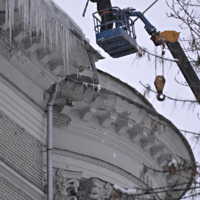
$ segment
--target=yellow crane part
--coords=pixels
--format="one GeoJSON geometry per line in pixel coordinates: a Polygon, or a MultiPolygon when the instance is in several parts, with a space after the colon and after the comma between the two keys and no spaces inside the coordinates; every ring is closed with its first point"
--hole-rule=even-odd
{"type": "Polygon", "coordinates": [[[162,94],[164,87],[166,81],[165,80],[164,76],[156,76],[155,82],[154,82],[158,95],[157,94],[157,99],[160,101],[164,101],[165,97],[166,96],[162,94]]]}
{"type": "Polygon", "coordinates": [[[160,32],[160,33],[153,36],[152,36],[151,40],[152,39],[156,46],[161,45],[161,43],[164,47],[164,45],[167,41],[170,42],[174,42],[178,41],[179,36],[180,32],[172,31],[162,31],[164,32],[160,32]]]}

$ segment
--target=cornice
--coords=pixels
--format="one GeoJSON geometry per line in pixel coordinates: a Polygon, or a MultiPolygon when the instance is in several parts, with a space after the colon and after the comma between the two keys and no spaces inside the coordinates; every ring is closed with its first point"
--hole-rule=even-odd
{"type": "MultiPolygon", "coordinates": [[[[138,143],[145,142],[141,146],[141,150],[148,151],[153,162],[157,163],[157,166],[161,171],[168,163],[163,159],[164,155],[167,159],[170,156],[175,159],[179,162],[179,159],[176,154],[177,151],[173,152],[174,149],[169,147],[169,141],[166,141],[167,137],[162,140],[164,136],[159,136],[161,130],[164,134],[177,134],[179,143],[182,142],[185,144],[185,149],[188,150],[191,160],[194,161],[194,156],[189,145],[189,149],[187,140],[183,137],[179,130],[168,120],[158,113],[153,109],[141,103],[127,97],[104,88],[99,91],[92,90],[93,86],[89,85],[85,85],[78,81],[67,79],[66,82],[60,85],[59,94],[58,98],[67,100],[68,99],[80,102],[81,100],[87,105],[75,111],[80,115],[76,117],[79,117],[86,125],[91,119],[92,121],[95,117],[94,126],[98,127],[105,128],[109,130],[111,124],[115,126],[114,131],[117,134],[122,135],[128,132],[130,136],[130,140],[134,143],[138,143]],[[150,141],[149,137],[154,135],[155,139],[151,140],[150,141]],[[162,127],[157,127],[160,123],[162,127]],[[91,94],[89,99],[88,94],[91,94]],[[113,113],[115,116],[114,118],[113,113]]],[[[164,179],[168,179],[165,176],[164,179]]]]}
{"type": "MultiPolygon", "coordinates": [[[[127,119],[137,123],[142,123],[140,122],[148,121],[147,127],[152,134],[156,133],[159,138],[158,130],[151,132],[152,126],[151,122],[155,120],[155,124],[160,124],[165,127],[169,127],[174,133],[178,135],[188,151],[190,155],[192,163],[195,163],[195,159],[189,143],[175,125],[169,120],[157,112],[153,109],[123,95],[114,92],[107,89],[103,88],[98,92],[93,89],[91,85],[84,86],[84,84],[78,81],[67,79],[65,83],[60,86],[59,94],[59,98],[64,99],[71,99],[75,101],[82,101],[89,105],[92,109],[94,107],[97,111],[95,112],[101,111],[105,111],[104,115],[110,113],[116,113],[118,116],[118,108],[119,112],[123,104],[127,103],[126,107],[124,111],[128,112],[128,113],[132,111],[137,112],[137,119],[136,119],[130,115],[127,119]],[[78,99],[74,94],[79,86],[81,88],[78,99]],[[152,116],[153,120],[147,119],[147,115],[152,116]],[[134,108],[131,110],[131,106],[134,108]]],[[[96,115],[94,111],[92,115],[96,115]]],[[[86,116],[87,111],[84,115],[86,116]]]]}

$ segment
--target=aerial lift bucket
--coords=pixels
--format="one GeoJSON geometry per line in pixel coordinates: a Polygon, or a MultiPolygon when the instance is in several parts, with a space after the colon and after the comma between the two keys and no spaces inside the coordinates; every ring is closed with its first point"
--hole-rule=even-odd
{"type": "Polygon", "coordinates": [[[96,36],[96,40],[97,44],[107,52],[110,56],[114,58],[118,58],[124,56],[135,53],[138,51],[137,47],[135,31],[134,30],[134,26],[133,22],[126,13],[117,7],[110,8],[110,9],[112,13],[113,19],[112,21],[108,21],[108,19],[106,19],[106,14],[102,15],[105,19],[104,18],[105,23],[101,24],[101,22],[98,16],[98,12],[94,13],[93,15],[95,28],[96,36]],[[101,32],[101,31],[102,26],[106,28],[106,30],[101,32]],[[109,28],[110,26],[114,28],[110,29],[109,28]]]}

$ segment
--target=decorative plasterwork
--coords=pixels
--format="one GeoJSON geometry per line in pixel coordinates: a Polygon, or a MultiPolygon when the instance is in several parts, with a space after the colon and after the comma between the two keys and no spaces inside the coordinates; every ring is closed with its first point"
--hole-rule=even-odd
{"type": "Polygon", "coordinates": [[[105,127],[103,128],[107,128],[111,123],[116,121],[117,119],[117,113],[109,112],[111,113],[107,113],[103,115],[99,118],[100,126],[105,127]]]}
{"type": "Polygon", "coordinates": [[[80,118],[85,121],[88,121],[92,118],[93,114],[97,112],[97,109],[94,107],[87,107],[83,109],[80,113],[80,118]]]}
{"type": "Polygon", "coordinates": [[[77,194],[78,199],[83,200],[98,200],[102,199],[102,200],[111,198],[113,192],[113,188],[111,184],[107,183],[104,182],[96,178],[92,178],[87,181],[83,182],[81,185],[80,191],[77,194]]]}
{"type": "MultiPolygon", "coordinates": [[[[68,175],[70,171],[65,171],[62,169],[56,169],[54,177],[54,199],[52,200],[106,200],[110,199],[115,200],[115,199],[122,200],[120,199],[126,200],[135,199],[134,197],[138,194],[140,194],[140,197],[153,198],[147,195],[142,195],[141,190],[132,189],[131,191],[129,188],[129,192],[125,192],[128,190],[118,187],[120,186],[113,185],[97,178],[83,179],[80,177],[77,178],[76,172],[71,172],[75,175],[70,177],[68,175]]],[[[158,199],[160,198],[155,198],[158,199]]]]}
{"type": "Polygon", "coordinates": [[[64,170],[60,169],[56,170],[56,173],[54,177],[54,194],[55,192],[54,196],[54,200],[77,200],[76,196],[77,196],[78,189],[80,185],[79,180],[72,178],[66,177],[64,170]]]}
{"type": "MultiPolygon", "coordinates": [[[[89,123],[92,128],[95,127],[101,128],[107,131],[121,135],[125,134],[127,140],[129,135],[132,142],[140,147],[143,152],[155,165],[157,169],[162,170],[166,166],[168,162],[166,159],[176,157],[174,149],[170,149],[168,144],[164,141],[162,137],[170,133],[175,134],[173,128],[165,129],[161,126],[166,126],[166,121],[160,118],[157,113],[154,112],[147,107],[140,105],[136,102],[125,101],[124,98],[117,96],[119,95],[105,89],[101,89],[98,94],[95,90],[92,90],[92,86],[90,85],[86,87],[85,85],[67,78],[67,81],[60,86],[58,99],[68,99],[80,102],[79,106],[72,109],[73,114],[80,117],[76,121],[76,122],[80,121],[83,127],[89,125],[86,123],[90,120],[93,120],[93,124],[89,123]],[[165,122],[162,125],[162,120],[165,122]]],[[[140,181],[136,178],[116,167],[104,162],[96,161],[91,158],[85,157],[81,155],[73,155],[79,159],[84,160],[111,170],[127,178],[138,185],[140,181]]],[[[172,182],[169,178],[160,174],[159,177],[163,180],[163,184],[167,184],[172,182]]],[[[71,155],[61,154],[63,155],[71,157],[71,155]]],[[[127,141],[129,145],[131,141],[127,141]]],[[[69,108],[67,112],[68,114],[69,108]]]]}
{"type": "MultiPolygon", "coordinates": [[[[141,150],[151,153],[147,156],[152,156],[152,161],[154,162],[161,156],[167,153],[173,157],[173,152],[169,150],[165,144],[160,139],[158,134],[156,134],[157,131],[151,123],[152,120],[147,116],[147,110],[143,108],[140,108],[133,104],[126,106],[127,102],[123,101],[115,94],[111,93],[103,88],[99,93],[93,91],[88,96],[92,97],[92,102],[85,102],[84,95],[89,89],[90,91],[91,86],[85,87],[84,85],[74,81],[67,79],[65,83],[62,83],[57,100],[55,101],[58,105],[59,108],[62,107],[62,99],[64,103],[62,108],[56,110],[64,111],[65,103],[66,100],[83,101],[82,107],[76,108],[75,109],[83,123],[86,123],[90,120],[96,118],[94,126],[99,126],[107,129],[108,131],[112,123],[112,132],[114,131],[116,134],[121,135],[128,133],[132,142],[141,144],[141,150]]],[[[158,167],[163,167],[166,162],[159,160],[159,164],[158,167]]],[[[71,108],[66,108],[65,114],[69,114],[71,108]]]]}

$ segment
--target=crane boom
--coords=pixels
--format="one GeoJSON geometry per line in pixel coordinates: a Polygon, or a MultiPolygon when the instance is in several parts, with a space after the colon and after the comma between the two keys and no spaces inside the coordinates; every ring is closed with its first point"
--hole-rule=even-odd
{"type": "Polygon", "coordinates": [[[181,46],[179,42],[178,41],[176,42],[166,42],[166,44],[168,47],[171,53],[174,58],[178,59],[177,66],[178,64],[179,68],[181,71],[191,89],[197,100],[200,104],[200,81],[196,73],[190,63],[181,46]]]}
{"type": "Polygon", "coordinates": [[[174,31],[164,31],[164,32],[156,34],[151,38],[156,46],[166,44],[174,59],[175,59],[178,66],[183,75],[192,91],[198,102],[200,105],[200,81],[198,77],[186,55],[179,42],[178,41],[179,33],[178,33],[174,31]]]}

